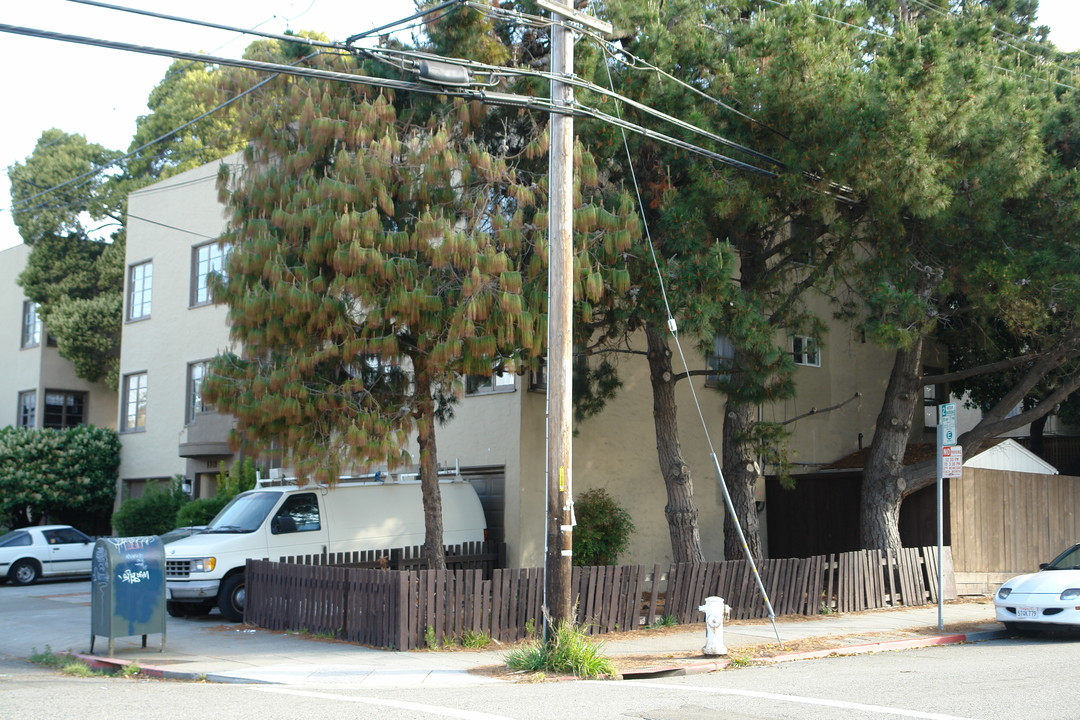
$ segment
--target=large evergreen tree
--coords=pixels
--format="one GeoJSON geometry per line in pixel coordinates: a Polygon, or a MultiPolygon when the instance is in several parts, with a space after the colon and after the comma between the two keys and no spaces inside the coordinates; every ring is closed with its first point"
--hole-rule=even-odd
{"type": "MultiPolygon", "coordinates": [[[[426,524],[425,554],[437,568],[444,566],[435,422],[446,415],[464,376],[521,371],[546,350],[545,180],[517,170],[512,159],[484,147],[491,138],[478,131],[487,114],[483,106],[303,79],[280,80],[270,103],[258,100],[245,104],[239,127],[251,140],[244,170],[236,176],[222,175],[221,188],[233,215],[222,241],[231,247],[226,280],[216,298],[229,305],[232,332],[242,351],[216,359],[206,396],[237,418],[239,436],[260,448],[281,447],[301,477],[332,484],[343,466],[400,466],[410,460],[404,450],[409,435],[416,433],[426,524]]],[[[637,226],[627,206],[615,214],[585,202],[575,213],[579,255],[576,283],[583,297],[598,300],[608,286],[622,282],[617,272],[599,273],[590,257],[599,251],[610,266],[632,238],[637,226]]],[[[346,55],[311,59],[312,65],[348,72],[358,68],[346,55]]],[[[579,176],[595,184],[596,171],[587,154],[580,153],[579,176]]],[[[535,136],[522,155],[542,154],[542,138],[535,136]]]]}

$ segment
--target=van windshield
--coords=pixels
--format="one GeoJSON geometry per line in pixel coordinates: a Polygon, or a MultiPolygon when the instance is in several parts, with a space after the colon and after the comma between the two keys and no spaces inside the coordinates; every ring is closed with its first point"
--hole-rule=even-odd
{"type": "Polygon", "coordinates": [[[236,496],[218,513],[205,530],[206,533],[250,533],[259,528],[272,508],[280,497],[281,493],[271,492],[253,492],[236,496]]]}

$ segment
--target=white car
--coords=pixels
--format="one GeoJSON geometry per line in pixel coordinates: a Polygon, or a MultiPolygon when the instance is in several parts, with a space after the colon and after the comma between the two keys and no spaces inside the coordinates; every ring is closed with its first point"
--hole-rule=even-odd
{"type": "Polygon", "coordinates": [[[1064,551],[1050,563],[1041,564],[1039,572],[1015,577],[1003,584],[995,594],[994,599],[996,619],[1001,622],[1010,630],[1022,632],[1032,632],[1051,625],[1067,625],[1080,626],[1080,543],[1064,551]]]}
{"type": "Polygon", "coordinates": [[[0,537],[0,577],[16,585],[29,585],[43,577],[91,575],[91,561],[95,544],[94,539],[68,525],[45,525],[16,529],[0,537]]]}

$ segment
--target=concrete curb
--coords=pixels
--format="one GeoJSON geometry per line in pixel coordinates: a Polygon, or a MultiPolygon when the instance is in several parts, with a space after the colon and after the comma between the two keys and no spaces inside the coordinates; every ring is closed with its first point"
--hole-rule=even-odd
{"type": "MultiPolygon", "coordinates": [[[[894,640],[814,651],[787,653],[775,656],[749,659],[750,664],[765,665],[800,660],[839,656],[846,656],[973,642],[978,642],[1009,637],[1008,630],[991,630],[962,634],[954,634],[894,640]]],[[[140,665],[131,661],[68,651],[57,654],[81,661],[93,669],[113,673],[122,673],[127,666],[138,665],[138,677],[220,683],[263,684],[278,684],[273,682],[211,673],[195,673],[151,665],[140,665]]],[[[682,665],[661,666],[628,670],[616,677],[624,680],[647,679],[705,674],[725,669],[733,663],[730,657],[711,661],[682,665]]]]}
{"type": "MultiPolygon", "coordinates": [[[[766,665],[798,660],[813,659],[836,656],[849,656],[887,651],[892,651],[971,642],[978,642],[1008,637],[1009,633],[1004,630],[992,630],[963,634],[955,634],[888,641],[813,651],[790,653],[768,657],[750,659],[750,663],[757,665],[766,665]]],[[[626,671],[621,676],[624,680],[646,679],[704,674],[724,669],[731,664],[730,658],[715,661],[675,666],[665,666],[626,671]]]]}

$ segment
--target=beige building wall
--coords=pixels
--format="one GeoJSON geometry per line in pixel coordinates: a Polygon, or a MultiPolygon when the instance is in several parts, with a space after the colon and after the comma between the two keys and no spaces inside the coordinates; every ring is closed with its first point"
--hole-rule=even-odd
{"type": "MultiPolygon", "coordinates": [[[[195,303],[192,293],[197,248],[216,241],[225,226],[224,208],[217,201],[216,177],[220,163],[211,163],[131,193],[129,200],[125,318],[122,335],[120,425],[122,450],[120,500],[130,491],[138,492],[144,481],[181,475],[195,483],[195,494],[213,494],[212,481],[204,488],[198,487],[201,474],[215,472],[220,460],[232,458],[226,443],[231,421],[211,413],[192,417],[189,412],[190,393],[189,372],[190,364],[205,361],[230,348],[226,307],[195,303]],[[149,314],[137,319],[132,317],[132,267],[145,263],[152,264],[149,314]],[[145,416],[141,426],[129,427],[125,422],[129,407],[138,401],[136,377],[145,374],[145,416]],[[210,432],[193,437],[204,426],[210,426],[210,432]],[[181,452],[191,452],[194,445],[195,457],[181,457],[181,452]]],[[[237,163],[235,156],[221,162],[237,163]]]]}
{"type": "Polygon", "coordinates": [[[46,390],[79,393],[84,395],[84,423],[106,428],[116,428],[117,394],[102,383],[93,383],[77,378],[70,362],[60,356],[59,351],[47,343],[47,329],[43,326],[38,344],[23,347],[23,321],[26,298],[18,282],[18,277],[26,265],[30,252],[29,246],[18,245],[0,252],[0,368],[0,426],[18,425],[20,421],[19,397],[22,392],[34,392],[36,399],[35,428],[43,427],[46,390]]]}

